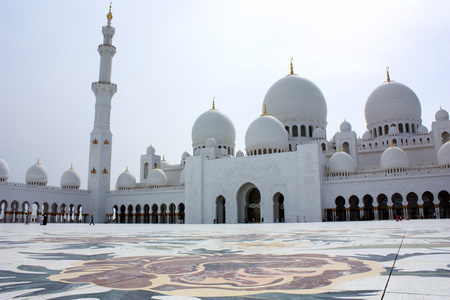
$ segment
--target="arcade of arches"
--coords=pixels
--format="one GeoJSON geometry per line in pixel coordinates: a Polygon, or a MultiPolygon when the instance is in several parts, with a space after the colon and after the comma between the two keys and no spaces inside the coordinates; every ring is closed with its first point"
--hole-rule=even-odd
{"type": "Polygon", "coordinates": [[[77,205],[73,204],[60,204],[54,203],[50,205],[49,203],[45,202],[41,204],[37,202],[29,203],[28,201],[20,202],[16,200],[10,204],[5,200],[0,201],[0,222],[7,223],[25,223],[27,214],[29,223],[40,223],[45,215],[48,216],[48,223],[85,223],[88,218],[88,214],[83,213],[83,206],[80,204],[77,205]]]}
{"type": "Polygon", "coordinates": [[[129,206],[121,205],[113,205],[112,212],[108,217],[109,223],[133,223],[156,224],[181,224],[185,223],[185,205],[181,202],[177,207],[173,202],[168,206],[164,203],[160,205],[155,204],[151,205],[147,204],[143,206],[139,205],[134,206],[130,204],[129,206]]]}
{"type": "Polygon", "coordinates": [[[421,195],[411,192],[404,197],[399,193],[395,193],[391,195],[381,194],[373,196],[368,194],[361,199],[353,195],[346,200],[343,196],[336,197],[335,202],[336,208],[325,209],[326,221],[336,221],[377,220],[385,220],[401,218],[411,219],[450,218],[450,195],[448,191],[442,190],[436,196],[428,190],[421,195]]]}

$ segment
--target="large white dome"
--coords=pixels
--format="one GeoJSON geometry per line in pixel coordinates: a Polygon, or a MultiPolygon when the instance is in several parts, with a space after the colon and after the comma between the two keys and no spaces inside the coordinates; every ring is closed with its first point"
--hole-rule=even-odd
{"type": "Polygon", "coordinates": [[[147,181],[149,186],[163,186],[167,185],[167,177],[165,173],[160,169],[154,169],[150,171],[147,181]]]}
{"type": "Polygon", "coordinates": [[[440,147],[440,148],[437,155],[438,164],[441,166],[450,166],[450,140],[440,147]]]}
{"type": "Polygon", "coordinates": [[[288,150],[288,134],[285,129],[283,125],[279,120],[272,116],[267,114],[263,114],[252,122],[248,128],[245,136],[246,150],[247,154],[250,155],[251,151],[257,150],[272,149],[280,150],[283,152],[288,150]]]}
{"type": "Polygon", "coordinates": [[[117,180],[116,187],[118,189],[132,189],[136,187],[136,179],[134,175],[130,172],[129,173],[128,167],[124,172],[120,174],[117,180]]]}
{"type": "Polygon", "coordinates": [[[310,80],[295,74],[291,74],[284,77],[275,82],[266,93],[263,104],[263,112],[265,105],[269,113],[284,123],[287,121],[295,120],[299,121],[304,120],[313,120],[317,125],[326,126],[327,108],[325,99],[320,89],[310,80]]]}
{"type": "Polygon", "coordinates": [[[397,147],[388,147],[382,154],[380,160],[381,168],[382,170],[397,169],[405,169],[409,167],[409,160],[407,155],[401,148],[397,147]]]}
{"type": "Polygon", "coordinates": [[[9,167],[7,163],[1,157],[0,160],[0,181],[6,181],[9,177],[9,167]]]}
{"type": "Polygon", "coordinates": [[[79,189],[81,185],[81,178],[77,171],[74,170],[72,166],[71,167],[71,168],[63,173],[61,177],[60,184],[61,182],[61,187],[66,188],[72,188],[79,189]]]}
{"type": "Polygon", "coordinates": [[[417,96],[410,88],[403,84],[392,81],[387,81],[376,88],[369,96],[366,102],[365,109],[365,117],[367,125],[369,128],[381,122],[387,122],[401,120],[406,120],[420,124],[421,122],[421,107],[420,102],[417,96]]]}
{"type": "Polygon", "coordinates": [[[194,124],[192,128],[192,144],[194,149],[205,146],[205,143],[208,138],[214,138],[218,146],[228,146],[234,147],[235,143],[236,135],[235,128],[230,118],[220,111],[216,109],[210,109],[198,117],[194,124]]]}
{"type": "Polygon", "coordinates": [[[341,152],[337,152],[330,158],[329,163],[329,174],[333,174],[354,173],[355,169],[354,161],[353,160],[351,156],[344,152],[340,151],[341,152]]]}
{"type": "Polygon", "coordinates": [[[29,168],[26,174],[26,178],[25,180],[27,184],[31,184],[46,185],[48,182],[48,173],[46,169],[39,161],[34,165],[29,168]]]}

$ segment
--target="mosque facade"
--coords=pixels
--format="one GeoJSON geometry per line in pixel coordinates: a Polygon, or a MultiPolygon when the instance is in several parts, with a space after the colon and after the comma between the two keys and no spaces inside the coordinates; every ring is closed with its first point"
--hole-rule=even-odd
{"type": "Polygon", "coordinates": [[[326,135],[327,117],[326,100],[319,87],[309,80],[294,73],[292,62],[290,73],[277,81],[269,88],[262,104],[261,113],[248,127],[245,138],[245,152],[235,150],[235,128],[230,118],[214,106],[197,118],[192,128],[192,153],[184,152],[178,164],[170,164],[150,145],[140,159],[140,173],[138,179],[127,169],[118,178],[115,186],[111,187],[111,154],[113,143],[110,128],[111,100],[118,86],[111,82],[112,59],[117,50],[112,43],[115,30],[111,23],[113,17],[111,11],[107,14],[107,25],[102,27],[103,42],[98,48],[100,59],[99,80],[91,85],[96,98],[94,128],[90,135],[88,190],[81,190],[81,176],[72,168],[62,174],[60,187],[48,186],[48,171],[39,161],[26,172],[25,183],[8,182],[9,168],[7,162],[0,158],[0,222],[39,222],[45,214],[52,223],[87,222],[92,215],[97,222],[122,223],[214,223],[341,221],[434,218],[450,218],[450,122],[448,112],[442,108],[437,111],[430,132],[422,123],[420,101],[412,89],[387,77],[385,82],[374,89],[367,99],[364,112],[368,130],[359,138],[349,122],[345,121],[340,125],[340,130],[329,140],[326,135]]]}

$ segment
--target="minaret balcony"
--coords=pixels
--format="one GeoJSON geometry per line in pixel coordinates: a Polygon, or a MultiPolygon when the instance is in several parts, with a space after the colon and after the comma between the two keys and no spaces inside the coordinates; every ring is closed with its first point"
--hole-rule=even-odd
{"type": "Polygon", "coordinates": [[[100,44],[98,47],[98,48],[103,47],[111,47],[115,49],[116,51],[116,47],[114,45],[110,44],[100,44]]]}
{"type": "Polygon", "coordinates": [[[92,83],[92,87],[96,86],[97,85],[107,85],[117,88],[117,84],[111,83],[112,82],[97,81],[99,82],[94,82],[92,83]]]}

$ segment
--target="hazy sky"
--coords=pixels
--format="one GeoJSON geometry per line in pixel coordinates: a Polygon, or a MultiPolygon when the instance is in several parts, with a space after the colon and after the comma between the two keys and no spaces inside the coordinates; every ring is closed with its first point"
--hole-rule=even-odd
{"type": "MultiPolygon", "coordinates": [[[[327,102],[327,138],[331,139],[345,117],[360,137],[365,131],[364,105],[371,91],[386,80],[385,67],[390,66],[391,79],[405,84],[415,91],[421,101],[423,125],[430,129],[435,113],[441,106],[450,112],[450,1],[389,0],[385,1],[213,1],[129,1],[113,1],[113,22],[116,32],[113,42],[118,49],[113,61],[112,81],[118,85],[118,91],[112,101],[111,128],[113,135],[112,177],[111,188],[115,187],[117,178],[127,167],[138,179],[140,157],[151,143],[172,164],[179,163],[185,150],[192,154],[191,128],[197,117],[212,106],[212,97],[216,97],[216,107],[230,117],[237,129],[236,150],[245,149],[244,137],[249,124],[260,115],[264,95],[273,83],[289,73],[289,58],[294,57],[294,72],[316,83],[323,93],[327,102]]],[[[109,1],[4,1],[0,2],[0,155],[10,166],[10,182],[24,182],[27,169],[39,159],[49,172],[49,185],[59,186],[61,174],[73,165],[82,177],[82,189],[87,186],[90,133],[93,127],[95,97],[91,90],[91,83],[98,80],[100,58],[96,49],[102,42],[101,27],[106,24],[109,1]]]]}

